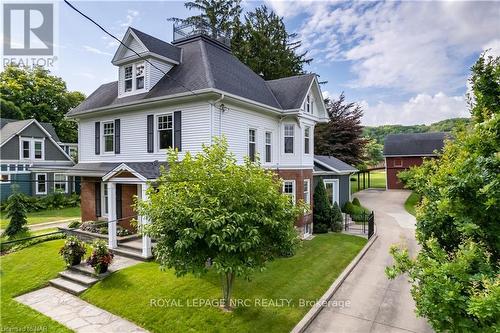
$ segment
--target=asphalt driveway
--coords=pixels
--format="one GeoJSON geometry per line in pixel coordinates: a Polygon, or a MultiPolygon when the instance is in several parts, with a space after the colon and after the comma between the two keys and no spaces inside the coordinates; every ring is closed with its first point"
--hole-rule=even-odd
{"type": "Polygon", "coordinates": [[[410,287],[404,276],[391,281],[387,279],[384,272],[385,267],[392,264],[392,258],[389,253],[389,249],[392,244],[400,242],[406,243],[412,253],[418,248],[414,237],[415,225],[415,218],[404,210],[404,203],[410,192],[394,190],[387,191],[375,190],[365,190],[355,194],[364,206],[375,211],[375,220],[379,237],[366,254],[333,296],[332,300],[339,301],[323,309],[305,332],[373,332],[396,333],[411,332],[422,333],[433,332],[425,319],[417,318],[414,312],[415,305],[410,293],[410,287]],[[342,308],[335,304],[343,304],[342,308]]]}

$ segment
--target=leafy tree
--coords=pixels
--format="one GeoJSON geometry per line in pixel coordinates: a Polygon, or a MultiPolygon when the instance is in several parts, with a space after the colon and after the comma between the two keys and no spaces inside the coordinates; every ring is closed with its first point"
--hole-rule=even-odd
{"type": "Polygon", "coordinates": [[[302,42],[295,40],[296,34],[287,32],[283,19],[270,10],[264,4],[253,11],[246,14],[244,25],[235,25],[233,37],[231,41],[233,54],[255,72],[262,76],[266,80],[272,80],[304,73],[303,66],[310,63],[312,59],[306,57],[306,52],[300,53],[296,53],[302,42]]]}
{"type": "Polygon", "coordinates": [[[383,153],[383,145],[378,143],[375,139],[367,139],[367,140],[366,144],[364,148],[363,159],[365,163],[369,166],[374,166],[378,164],[384,160],[383,153]]]}
{"type": "Polygon", "coordinates": [[[343,218],[341,210],[336,201],[334,203],[331,209],[332,209],[332,214],[331,212],[332,217],[331,224],[332,231],[336,232],[340,232],[342,230],[343,218]]]}
{"type": "Polygon", "coordinates": [[[64,81],[58,77],[50,75],[49,71],[41,67],[29,68],[25,68],[13,65],[5,66],[4,71],[0,73],[0,94],[2,97],[2,116],[20,120],[33,118],[41,122],[50,122],[55,128],[56,132],[62,141],[67,142],[76,142],[77,138],[77,126],[75,122],[65,118],[65,114],[72,108],[76,107],[85,97],[81,92],[69,92],[64,81]],[[7,113],[3,114],[5,106],[7,113]]]}
{"type": "Polygon", "coordinates": [[[281,182],[272,171],[263,169],[259,163],[246,160],[243,165],[237,165],[235,157],[229,153],[226,140],[217,140],[213,146],[203,146],[203,152],[193,156],[188,153],[179,161],[178,153],[172,150],[168,153],[169,171],[162,170],[156,188],[150,187],[147,193],[150,200],[136,203],[139,214],[148,217],[152,222],[145,227],[145,233],[156,239],[155,256],[162,266],[175,269],[177,275],[183,275],[188,273],[201,274],[211,269],[215,270],[222,278],[224,305],[226,309],[231,308],[231,297],[234,279],[239,276],[248,278],[254,271],[263,269],[266,263],[284,252],[293,253],[297,240],[297,233],[294,228],[294,223],[299,215],[304,212],[305,206],[292,204],[288,196],[281,194],[281,182]]]}
{"type": "Polygon", "coordinates": [[[27,210],[25,205],[25,201],[21,198],[21,194],[15,190],[13,195],[9,196],[6,208],[6,215],[10,220],[9,224],[4,233],[7,237],[12,237],[28,230],[26,226],[27,224],[27,216],[26,214],[27,210]]]}
{"type": "Polygon", "coordinates": [[[396,264],[386,270],[391,279],[401,273],[408,272],[412,285],[412,294],[416,302],[418,313],[427,318],[437,332],[496,332],[498,328],[500,308],[500,196],[500,110],[486,101],[493,101],[494,97],[488,95],[497,93],[500,82],[486,79],[499,70],[500,63],[499,58],[491,61],[495,66],[481,66],[485,61],[483,54],[472,70],[471,82],[474,100],[471,105],[474,124],[470,128],[455,132],[453,141],[446,142],[442,155],[437,159],[425,161],[422,166],[401,174],[408,187],[422,195],[422,201],[417,210],[417,239],[423,248],[415,259],[410,258],[406,249],[396,248],[391,249],[396,264]],[[485,80],[497,87],[483,84],[485,80]]]}
{"type": "Polygon", "coordinates": [[[483,53],[482,55],[472,68],[472,74],[471,81],[474,83],[472,87],[472,95],[468,95],[471,112],[475,122],[481,122],[489,119],[492,115],[500,113],[500,58],[483,53]]]}
{"type": "Polygon", "coordinates": [[[315,130],[315,138],[314,142],[315,148],[315,154],[331,156],[338,158],[347,163],[353,165],[357,165],[363,162],[364,147],[368,140],[363,137],[363,129],[361,125],[361,119],[363,115],[363,111],[360,105],[352,102],[349,103],[345,102],[345,96],[342,92],[337,100],[327,100],[326,104],[329,117],[329,122],[316,125],[315,130]]]}
{"type": "Polygon", "coordinates": [[[313,196],[313,203],[314,201],[313,210],[313,217],[314,221],[313,226],[313,233],[326,233],[330,227],[332,222],[332,211],[323,181],[319,181],[315,188],[313,196]]]}
{"type": "Polygon", "coordinates": [[[176,18],[170,18],[171,21],[193,25],[200,28],[208,27],[210,35],[215,38],[221,33],[230,33],[233,27],[233,22],[239,19],[242,9],[240,5],[241,0],[196,0],[185,2],[184,6],[189,10],[197,10],[201,13],[184,19],[176,18]]]}

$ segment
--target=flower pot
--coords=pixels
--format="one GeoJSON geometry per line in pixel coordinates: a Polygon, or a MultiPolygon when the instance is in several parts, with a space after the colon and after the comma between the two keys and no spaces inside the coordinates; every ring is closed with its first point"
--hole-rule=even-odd
{"type": "Polygon", "coordinates": [[[107,272],[108,268],[108,265],[100,265],[96,267],[95,268],[95,272],[98,274],[102,274],[106,272],[107,272]]]}
{"type": "Polygon", "coordinates": [[[71,264],[71,266],[79,265],[81,263],[81,259],[83,258],[79,257],[75,257],[77,258],[73,258],[71,264]]]}

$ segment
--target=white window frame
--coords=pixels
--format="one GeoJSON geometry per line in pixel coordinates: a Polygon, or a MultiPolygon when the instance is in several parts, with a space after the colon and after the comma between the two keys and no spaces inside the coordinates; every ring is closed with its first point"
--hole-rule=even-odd
{"type": "Polygon", "coordinates": [[[45,160],[45,139],[35,138],[20,137],[19,142],[20,142],[19,147],[19,159],[24,161],[29,160],[45,160]],[[41,157],[36,159],[35,155],[35,143],[40,143],[41,145],[41,157]],[[28,158],[24,157],[24,142],[28,142],[29,157],[28,158]]]}
{"type": "Polygon", "coordinates": [[[1,173],[0,176],[0,184],[10,184],[11,182],[11,174],[7,173],[1,173]],[[1,180],[2,176],[3,177],[6,176],[7,176],[7,180],[5,181],[1,180]]]}
{"type": "Polygon", "coordinates": [[[143,92],[146,88],[146,63],[143,61],[123,65],[123,95],[133,94],[136,92],[143,92]],[[143,87],[141,88],[137,88],[137,79],[143,76],[144,80],[143,87]],[[126,69],[131,67],[131,77],[126,79],[126,69]],[[139,66],[143,66],[143,70],[142,75],[137,75],[137,69],[139,66]],[[128,92],[126,89],[126,81],[131,80],[131,88],[128,92]]]}
{"type": "Polygon", "coordinates": [[[264,154],[264,163],[272,163],[273,159],[273,155],[272,157],[273,152],[272,143],[273,139],[273,135],[272,131],[265,131],[264,138],[264,145],[265,149],[264,154]],[[269,160],[268,162],[267,155],[267,147],[269,147],[269,160]],[[269,134],[269,143],[267,140],[269,134]]]}
{"type": "Polygon", "coordinates": [[[393,163],[393,167],[403,167],[403,159],[394,159],[393,163]],[[396,162],[400,162],[401,163],[396,163],[396,162]]]}
{"type": "Polygon", "coordinates": [[[68,177],[66,174],[58,173],[54,173],[54,192],[67,193],[68,193],[69,188],[68,190],[69,185],[68,181],[68,177]],[[56,189],[56,186],[59,185],[64,184],[64,191],[60,191],[56,189]],[[65,180],[56,180],[56,176],[63,176],[63,179],[65,180]]]}
{"type": "Polygon", "coordinates": [[[30,160],[31,158],[31,139],[23,138],[21,138],[20,141],[20,159],[23,160],[30,160]],[[24,146],[24,142],[28,142],[28,157],[25,157],[24,154],[25,151],[24,146]]]}
{"type": "Polygon", "coordinates": [[[303,183],[304,190],[303,188],[304,202],[309,205],[310,205],[311,201],[311,180],[309,179],[305,179],[303,180],[304,184],[303,183]],[[306,185],[307,182],[307,187],[306,185]],[[307,192],[306,190],[307,188],[307,192]]]}
{"type": "Polygon", "coordinates": [[[170,116],[172,120],[171,122],[172,124],[171,130],[172,132],[172,144],[171,148],[175,147],[175,131],[174,116],[174,112],[169,112],[165,113],[159,114],[155,116],[155,135],[156,139],[155,142],[156,146],[156,150],[159,152],[164,152],[168,150],[168,148],[160,148],[160,132],[164,130],[170,130],[168,129],[164,129],[160,130],[159,127],[159,121],[160,117],[166,116],[170,116]]]}
{"type": "Polygon", "coordinates": [[[126,93],[130,93],[134,91],[134,65],[132,64],[128,64],[130,65],[125,65],[123,68],[124,73],[123,82],[123,92],[126,93]],[[126,82],[130,80],[131,81],[130,90],[127,90],[126,86],[126,82]],[[126,77],[128,68],[130,68],[131,75],[130,78],[128,78],[126,77]]]}
{"type": "Polygon", "coordinates": [[[295,124],[284,124],[283,131],[283,153],[286,154],[290,154],[290,155],[295,153],[295,124]],[[288,138],[292,138],[292,152],[287,152],[286,149],[286,139],[288,138]],[[291,126],[293,131],[292,135],[287,134],[287,126],[291,126]]]}
{"type": "Polygon", "coordinates": [[[102,209],[101,210],[101,214],[103,217],[107,217],[109,213],[108,200],[109,193],[108,190],[108,183],[103,183],[105,182],[101,183],[101,194],[102,192],[101,199],[101,205],[102,209]]]}
{"type": "Polygon", "coordinates": [[[293,204],[297,203],[296,202],[296,184],[295,180],[283,180],[282,189],[282,193],[288,196],[291,196],[293,204]],[[287,183],[291,183],[292,185],[292,189],[293,193],[286,193],[285,190],[285,186],[287,183]]]}
{"type": "Polygon", "coordinates": [[[43,160],[45,159],[45,155],[44,153],[45,149],[44,144],[44,140],[42,139],[33,139],[33,155],[32,155],[34,160],[43,160]],[[36,143],[40,143],[41,145],[41,158],[36,158],[36,151],[35,146],[36,148],[36,143]]]}
{"type": "Polygon", "coordinates": [[[110,120],[106,121],[103,121],[102,124],[101,137],[102,135],[102,152],[105,154],[114,154],[115,152],[115,131],[116,129],[114,120],[110,120]],[[106,136],[111,136],[113,144],[112,145],[112,150],[110,151],[106,151],[106,136]],[[105,125],[108,125],[106,124],[111,124],[113,129],[113,133],[111,135],[109,134],[105,134],[105,125]]]}
{"type": "Polygon", "coordinates": [[[304,126],[304,154],[309,155],[311,154],[311,126],[304,126]],[[307,131],[308,133],[306,137],[306,135],[307,131]],[[306,149],[307,147],[307,151],[306,149]]]}
{"type": "Polygon", "coordinates": [[[304,237],[309,236],[312,234],[312,223],[308,223],[304,225],[304,237]]]}
{"type": "Polygon", "coordinates": [[[258,150],[257,147],[257,137],[258,133],[257,129],[253,128],[248,128],[247,134],[248,132],[247,141],[247,154],[250,161],[255,162],[257,159],[258,150]],[[251,158],[250,151],[250,145],[253,144],[254,146],[254,155],[253,159],[251,158]],[[250,136],[250,134],[253,130],[253,141],[251,141],[250,136]]]}
{"type": "Polygon", "coordinates": [[[35,183],[36,189],[35,187],[35,192],[37,195],[46,194],[47,194],[48,181],[47,177],[47,173],[36,173],[35,176],[35,183]],[[42,175],[46,178],[45,179],[43,182],[45,186],[45,190],[44,192],[40,192],[39,189],[40,182],[38,178],[38,177],[42,175]]]}
{"type": "Polygon", "coordinates": [[[306,104],[305,102],[306,106],[305,108],[306,113],[310,114],[312,113],[311,106],[312,106],[311,103],[311,98],[310,94],[307,94],[306,99],[306,104]]]}
{"type": "Polygon", "coordinates": [[[332,187],[335,193],[333,195],[333,199],[331,203],[329,204],[333,205],[335,201],[340,207],[340,196],[339,181],[340,180],[331,178],[332,179],[323,179],[324,185],[326,190],[327,184],[333,184],[333,187],[332,187]]]}

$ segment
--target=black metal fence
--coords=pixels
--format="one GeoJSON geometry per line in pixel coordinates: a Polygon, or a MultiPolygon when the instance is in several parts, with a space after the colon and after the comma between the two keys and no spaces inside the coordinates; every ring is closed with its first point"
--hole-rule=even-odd
{"type": "Polygon", "coordinates": [[[351,233],[366,234],[369,240],[373,236],[374,232],[374,224],[375,222],[374,213],[373,211],[369,213],[364,212],[360,214],[344,214],[344,230],[351,233]]]}

